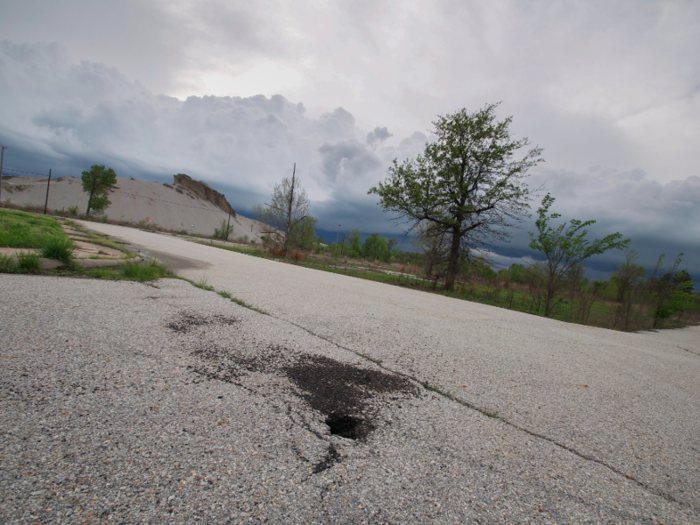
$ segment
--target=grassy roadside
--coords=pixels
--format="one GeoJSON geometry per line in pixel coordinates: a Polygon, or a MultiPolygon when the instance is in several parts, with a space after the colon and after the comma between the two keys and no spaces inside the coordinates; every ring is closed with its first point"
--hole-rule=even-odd
{"type": "Polygon", "coordinates": [[[10,209],[0,209],[0,248],[27,248],[35,251],[26,253],[17,253],[13,255],[0,255],[0,273],[11,273],[79,276],[113,280],[127,280],[143,282],[158,279],[168,275],[166,268],[156,261],[143,262],[133,260],[134,255],[123,247],[108,238],[86,230],[71,222],[66,221],[71,227],[85,235],[87,242],[119,250],[123,259],[130,259],[115,267],[85,269],[72,257],[76,245],[67,235],[54,217],[10,209]],[[54,270],[42,270],[40,258],[58,259],[64,265],[54,270]]]}
{"type": "Polygon", "coordinates": [[[0,254],[0,272],[13,273],[42,273],[40,258],[55,259],[67,266],[73,265],[73,252],[75,248],[75,244],[65,233],[58,222],[52,217],[8,209],[0,209],[0,247],[13,248],[24,248],[34,251],[14,253],[14,255],[0,254]]]}
{"type": "MultiPolygon", "coordinates": [[[[358,266],[356,261],[336,260],[308,254],[301,260],[286,262],[313,269],[441,295],[467,301],[480,303],[538,316],[544,316],[544,303],[541,291],[530,289],[526,286],[506,283],[487,283],[475,281],[458,282],[453,291],[446,291],[441,283],[437,284],[417,276],[415,270],[386,272],[366,266],[358,266]]],[[[615,329],[613,322],[618,304],[592,296],[584,297],[563,293],[556,297],[556,307],[549,318],[565,322],[605,328],[615,329]]],[[[247,255],[283,262],[283,258],[272,254],[258,246],[227,246],[190,237],[191,241],[247,255]]],[[[697,324],[692,318],[698,314],[690,312],[686,319],[668,319],[661,328],[674,328],[697,324]]]]}

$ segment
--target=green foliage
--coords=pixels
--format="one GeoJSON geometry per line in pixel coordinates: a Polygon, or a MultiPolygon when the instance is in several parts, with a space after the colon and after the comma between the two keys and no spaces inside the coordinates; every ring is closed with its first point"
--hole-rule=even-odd
{"type": "Polygon", "coordinates": [[[214,287],[208,284],[208,279],[206,276],[202,276],[200,279],[195,282],[191,282],[194,286],[207,291],[213,291],[214,287]]]}
{"type": "Polygon", "coordinates": [[[73,252],[75,248],[74,242],[67,238],[61,237],[50,237],[46,243],[42,248],[41,252],[41,256],[45,258],[49,258],[58,260],[67,264],[70,264],[73,258],[73,252]]]}
{"type": "Polygon", "coordinates": [[[366,238],[362,247],[362,255],[365,259],[372,260],[378,260],[388,264],[396,254],[395,252],[398,241],[393,238],[388,240],[384,237],[376,233],[374,233],[366,238]]]}
{"type": "Polygon", "coordinates": [[[508,281],[515,283],[524,283],[525,275],[524,277],[525,267],[523,264],[515,263],[508,268],[508,281]]]}
{"type": "Polygon", "coordinates": [[[349,232],[348,237],[348,246],[347,255],[352,258],[357,258],[362,256],[363,252],[361,242],[361,234],[359,229],[354,229],[349,232]]]}
{"type": "Polygon", "coordinates": [[[382,208],[395,214],[413,228],[425,221],[448,233],[451,239],[446,287],[452,290],[460,259],[460,251],[463,245],[484,242],[489,239],[509,237],[506,229],[526,213],[529,192],[523,181],[528,169],[542,161],[539,148],[532,149],[519,160],[513,160],[515,153],[529,143],[527,139],[512,141],[508,130],[512,118],[497,122],[495,112],[497,104],[492,104],[470,114],[464,108],[451,115],[441,116],[434,122],[436,141],[427,144],[423,155],[399,164],[396,159],[388,171],[389,177],[368,192],[379,195],[382,208]]]}
{"type": "Polygon", "coordinates": [[[130,261],[115,268],[101,268],[91,269],[86,272],[90,277],[102,279],[117,280],[125,280],[142,282],[154,280],[167,276],[167,270],[163,265],[155,260],[152,260],[146,263],[142,263],[138,261],[130,261]]]}
{"type": "Polygon", "coordinates": [[[53,217],[35,214],[17,210],[5,209],[0,209],[0,246],[7,247],[42,248],[54,237],[66,238],[65,234],[59,225],[53,217]]]}
{"type": "Polygon", "coordinates": [[[79,209],[77,205],[75,206],[68,207],[68,209],[69,213],[73,216],[77,216],[78,215],[78,211],[79,209]]]}
{"type": "Polygon", "coordinates": [[[677,271],[684,254],[680,253],[677,257],[670,271],[659,278],[655,277],[660,271],[665,254],[661,254],[652,276],[647,283],[647,287],[653,296],[655,328],[659,326],[659,320],[668,319],[694,307],[696,299],[692,292],[693,288],[692,279],[686,270],[677,271]]]}
{"type": "Polygon", "coordinates": [[[21,252],[16,254],[16,271],[23,273],[37,273],[41,272],[41,265],[39,255],[35,253],[25,253],[21,252]]]}
{"type": "Polygon", "coordinates": [[[212,236],[213,239],[218,239],[226,241],[233,232],[234,228],[233,225],[229,225],[227,220],[222,220],[219,228],[215,228],[214,234],[212,236]]]}
{"type": "Polygon", "coordinates": [[[167,270],[162,264],[153,259],[145,264],[135,261],[126,263],[120,266],[119,270],[121,278],[125,280],[130,280],[142,282],[149,281],[161,278],[167,274],[167,270]]]}
{"type": "Polygon", "coordinates": [[[316,228],[317,220],[310,216],[306,216],[301,221],[292,223],[290,230],[289,247],[304,250],[313,250],[316,239],[316,228]]]}
{"type": "Polygon", "coordinates": [[[14,257],[0,254],[0,273],[10,273],[14,271],[16,265],[14,257]]]}
{"type": "Polygon", "coordinates": [[[561,286],[564,277],[571,268],[586,259],[594,255],[601,254],[611,249],[625,249],[629,244],[629,239],[622,240],[622,234],[616,233],[608,235],[602,239],[596,239],[591,242],[586,239],[588,232],[587,227],[596,223],[594,220],[582,221],[573,219],[556,227],[550,226],[550,220],[562,217],[557,213],[547,214],[555,200],[549,193],[542,199],[542,204],[538,211],[538,218],[536,222],[538,234],[529,232],[531,241],[529,245],[532,249],[542,252],[546,258],[546,281],[547,293],[545,305],[545,317],[551,315],[552,299],[561,286]]]}
{"type": "Polygon", "coordinates": [[[83,191],[89,194],[86,215],[89,215],[91,209],[98,212],[102,212],[112,203],[108,200],[107,193],[116,183],[116,174],[112,168],[107,168],[103,165],[93,165],[90,170],[83,171],[81,176],[83,191]]]}

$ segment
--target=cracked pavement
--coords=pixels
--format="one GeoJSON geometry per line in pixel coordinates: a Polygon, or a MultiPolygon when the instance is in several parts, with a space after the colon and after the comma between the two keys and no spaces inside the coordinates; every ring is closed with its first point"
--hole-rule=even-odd
{"type": "MultiPolygon", "coordinates": [[[[659,333],[627,334],[557,322],[486,306],[258,259],[165,236],[103,224],[85,225],[142,247],[154,255],[178,261],[176,273],[194,280],[206,276],[209,284],[272,314],[263,316],[184,283],[164,280],[152,294],[171,294],[167,301],[158,301],[159,320],[147,319],[158,328],[144,338],[163,337],[172,353],[168,359],[180,374],[201,379],[186,389],[228,389],[247,400],[235,406],[257,422],[273,410],[279,424],[254,434],[234,425],[232,439],[261,444],[269,440],[277,445],[264,462],[244,454],[239,464],[256,465],[276,479],[286,464],[299,489],[280,511],[270,501],[288,493],[279,488],[268,490],[262,509],[248,506],[227,515],[234,522],[250,519],[297,522],[450,522],[470,520],[485,523],[531,522],[700,523],[700,356],[698,327],[659,333]],[[309,393],[283,371],[309,355],[371,370],[397,373],[418,388],[418,395],[372,393],[363,412],[372,415],[371,430],[358,440],[331,434],[327,418],[304,397],[309,393]],[[195,372],[207,343],[215,349],[206,362],[210,373],[231,357],[220,349],[247,348],[247,356],[269,356],[270,348],[283,347],[286,361],[275,368],[255,367],[243,358],[234,367],[233,383],[195,372]],[[166,327],[184,313],[227,315],[242,320],[231,325],[201,326],[187,336],[166,327]]],[[[80,287],[116,286],[137,294],[127,300],[138,302],[143,285],[83,282],[80,287]]],[[[186,522],[191,515],[179,508],[167,519],[186,522]]],[[[238,496],[249,493],[251,485],[242,473],[238,496]]],[[[123,326],[141,326],[142,311],[123,326]]],[[[4,295],[8,279],[31,279],[26,277],[1,276],[4,295]]],[[[230,508],[237,496],[221,496],[230,508]]],[[[179,402],[197,405],[183,393],[179,402]]],[[[181,461],[195,461],[180,454],[181,461]]]]}

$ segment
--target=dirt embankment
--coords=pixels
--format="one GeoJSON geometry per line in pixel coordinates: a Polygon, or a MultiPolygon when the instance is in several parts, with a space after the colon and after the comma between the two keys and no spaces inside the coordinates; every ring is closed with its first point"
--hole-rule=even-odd
{"type": "Polygon", "coordinates": [[[212,203],[227,213],[231,213],[234,218],[236,214],[226,199],[224,195],[210,187],[209,185],[201,181],[196,181],[185,174],[178,174],[174,176],[174,184],[179,187],[196,195],[201,199],[212,203]]]}
{"type": "MultiPolygon", "coordinates": [[[[197,181],[184,174],[174,175],[173,183],[117,178],[117,183],[109,193],[111,204],[105,213],[112,220],[155,225],[162,229],[207,235],[213,234],[216,228],[220,228],[223,220],[230,223],[233,229],[230,239],[247,239],[259,242],[265,228],[258,222],[235,213],[224,195],[203,182],[197,181]]],[[[46,202],[48,179],[44,177],[2,176],[2,203],[21,207],[26,205],[43,208],[46,202]]],[[[47,206],[49,213],[55,210],[66,211],[75,205],[81,213],[86,211],[88,196],[83,190],[80,177],[59,177],[51,180],[47,206]]]]}

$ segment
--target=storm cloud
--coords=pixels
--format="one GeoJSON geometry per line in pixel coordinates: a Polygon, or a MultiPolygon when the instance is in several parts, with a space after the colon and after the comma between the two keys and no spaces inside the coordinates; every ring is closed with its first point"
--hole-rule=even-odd
{"type": "MultiPolygon", "coordinates": [[[[515,0],[493,0],[396,3],[380,0],[367,4],[343,2],[321,8],[313,3],[290,5],[279,0],[251,3],[216,0],[168,0],[111,2],[29,0],[0,3],[0,33],[10,40],[0,43],[0,140],[7,146],[5,167],[44,173],[50,168],[62,175],[75,175],[95,162],[113,166],[119,175],[164,181],[180,171],[216,186],[241,211],[262,200],[295,163],[321,227],[336,232],[337,226],[400,235],[366,190],[384,178],[389,163],[421,154],[436,116],[500,101],[499,118],[513,115],[512,135],[543,147],[547,163],[532,171],[531,186],[551,191],[564,218],[597,219],[592,235],[621,231],[651,266],[660,252],[685,251],[690,270],[700,273],[696,148],[700,140],[700,66],[698,62],[700,4],[681,1],[639,3],[635,1],[570,3],[542,0],[526,4],[515,0]]],[[[511,244],[491,247],[503,257],[536,256],[527,246],[532,220],[515,232],[511,244]]],[[[614,265],[621,253],[591,259],[590,268],[614,265]]]]}

